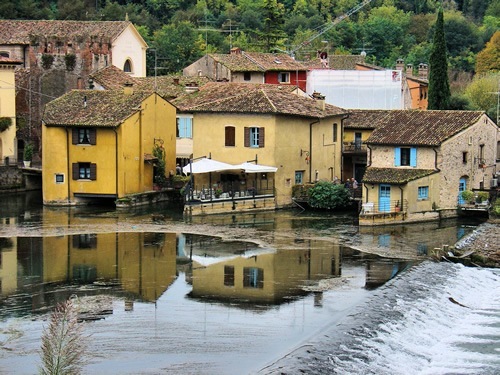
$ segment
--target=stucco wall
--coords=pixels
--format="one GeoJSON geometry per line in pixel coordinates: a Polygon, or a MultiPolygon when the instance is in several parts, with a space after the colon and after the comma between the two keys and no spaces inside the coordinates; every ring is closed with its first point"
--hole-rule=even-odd
{"type": "Polygon", "coordinates": [[[123,70],[126,60],[130,59],[132,63],[132,69],[131,76],[136,77],[146,77],[146,45],[138,33],[132,25],[130,25],[113,41],[112,50],[112,64],[117,67],[123,70]]]}
{"type": "MultiPolygon", "coordinates": [[[[395,146],[375,145],[370,145],[368,152],[368,160],[370,160],[370,148],[372,154],[376,156],[371,158],[371,166],[379,168],[391,168],[395,167],[395,146]]],[[[433,148],[427,147],[417,147],[417,155],[416,160],[417,164],[415,168],[421,169],[434,169],[435,167],[436,154],[433,148]]],[[[397,168],[413,168],[415,167],[406,167],[402,166],[397,168]]],[[[403,146],[407,148],[411,146],[403,146]]]]}
{"type": "Polygon", "coordinates": [[[0,117],[6,117],[11,119],[11,126],[6,130],[0,132],[0,164],[5,161],[5,157],[8,157],[14,163],[17,157],[16,126],[15,94],[15,82],[14,65],[1,65],[0,67],[0,117]]]}

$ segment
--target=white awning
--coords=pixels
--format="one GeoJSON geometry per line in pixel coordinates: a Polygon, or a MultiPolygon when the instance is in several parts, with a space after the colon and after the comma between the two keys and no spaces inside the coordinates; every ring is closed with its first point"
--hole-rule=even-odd
{"type": "Polygon", "coordinates": [[[245,173],[267,173],[269,172],[274,173],[279,169],[276,167],[268,166],[256,164],[248,162],[245,162],[234,166],[235,169],[240,169],[245,171],[245,173]]]}
{"type": "Polygon", "coordinates": [[[183,172],[186,174],[192,173],[195,174],[215,172],[230,170],[234,170],[236,166],[229,164],[225,163],[214,160],[214,159],[203,158],[198,160],[197,160],[190,164],[188,164],[183,168],[183,172]]]}

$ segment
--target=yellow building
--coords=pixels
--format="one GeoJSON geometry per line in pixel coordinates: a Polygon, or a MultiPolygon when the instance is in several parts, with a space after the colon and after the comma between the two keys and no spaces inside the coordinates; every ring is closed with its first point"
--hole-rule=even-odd
{"type": "Polygon", "coordinates": [[[340,108],[326,104],[320,94],[313,99],[294,87],[276,85],[231,83],[208,83],[197,92],[174,100],[173,102],[182,114],[191,114],[193,127],[193,159],[208,155],[215,160],[231,164],[238,164],[248,161],[254,161],[262,165],[277,167],[276,173],[248,174],[244,173],[195,176],[195,189],[228,181],[244,186],[249,186],[273,192],[275,197],[275,205],[280,207],[292,204],[292,186],[320,180],[332,180],[341,173],[342,124],[346,111],[340,108]]]}
{"type": "Polygon", "coordinates": [[[165,152],[166,172],[175,171],[176,141],[176,108],[156,93],[141,91],[134,92],[130,86],[120,91],[75,90],[47,104],[43,119],[43,165],[42,172],[44,205],[66,205],[86,202],[90,199],[120,199],[128,196],[153,190],[153,165],[156,160],[152,155],[154,146],[163,147],[165,152]]]}
{"type": "Polygon", "coordinates": [[[20,63],[20,61],[0,55],[0,164],[9,162],[16,163],[16,119],[15,96],[15,69],[20,63]]]}

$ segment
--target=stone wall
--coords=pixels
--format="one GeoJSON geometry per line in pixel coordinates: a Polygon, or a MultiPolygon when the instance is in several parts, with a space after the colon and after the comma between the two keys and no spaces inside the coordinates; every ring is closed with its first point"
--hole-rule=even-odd
{"type": "Polygon", "coordinates": [[[24,190],[25,188],[25,182],[23,174],[21,170],[16,166],[0,166],[0,193],[5,191],[9,191],[24,190]]]}

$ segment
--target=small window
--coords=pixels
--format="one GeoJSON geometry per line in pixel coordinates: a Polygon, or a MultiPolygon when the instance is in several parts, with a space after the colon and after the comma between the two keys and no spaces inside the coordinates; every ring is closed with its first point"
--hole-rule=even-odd
{"type": "Polygon", "coordinates": [[[81,162],[79,163],[73,163],[72,168],[73,176],[73,180],[96,180],[97,168],[96,164],[87,162],[81,162]]]}
{"type": "Polygon", "coordinates": [[[265,143],[265,129],[262,127],[245,127],[244,130],[244,146],[247,147],[257,147],[261,148],[264,147],[265,143]]]}
{"type": "Polygon", "coordinates": [[[407,166],[416,167],[417,165],[417,149],[415,148],[403,147],[398,147],[396,148],[395,149],[395,166],[407,166]]]}
{"type": "Polygon", "coordinates": [[[468,152],[463,152],[462,155],[462,159],[463,163],[467,163],[468,152]]]}
{"type": "Polygon", "coordinates": [[[9,52],[3,51],[0,52],[0,57],[4,57],[9,58],[10,56],[9,57],[9,52]]]}
{"type": "Polygon", "coordinates": [[[409,166],[410,164],[410,149],[408,148],[401,148],[401,166],[409,166]]]}
{"type": "Polygon", "coordinates": [[[296,171],[295,174],[295,184],[298,185],[303,184],[303,176],[304,172],[302,171],[296,171]]]}
{"type": "Polygon", "coordinates": [[[176,134],[177,138],[187,138],[191,139],[192,137],[192,117],[179,117],[175,120],[177,120],[177,125],[176,134]]]}
{"type": "Polygon", "coordinates": [[[333,125],[333,142],[337,142],[338,138],[338,125],[339,124],[335,123],[333,125]]]}
{"type": "Polygon", "coordinates": [[[55,174],[55,182],[56,184],[60,184],[64,183],[64,174],[55,174]]]}
{"type": "Polygon", "coordinates": [[[264,271],[262,268],[248,267],[244,267],[243,272],[243,286],[246,288],[263,288],[264,276],[264,271]]]}
{"type": "Polygon", "coordinates": [[[225,146],[228,147],[234,147],[235,145],[235,127],[233,126],[226,126],[225,129],[225,146]]]}
{"type": "Polygon", "coordinates": [[[73,235],[72,238],[73,247],[75,248],[82,249],[89,249],[96,248],[97,246],[97,235],[95,234],[90,234],[89,233],[85,234],[73,235]]]}
{"type": "Polygon", "coordinates": [[[422,186],[418,187],[418,199],[420,200],[424,200],[428,199],[429,187],[427,186],[422,186]]]}
{"type": "Polygon", "coordinates": [[[77,145],[96,145],[96,129],[92,128],[73,128],[72,133],[72,144],[77,145]]]}
{"type": "Polygon", "coordinates": [[[278,79],[280,83],[289,83],[290,81],[290,74],[287,72],[280,72],[279,75],[278,79]]]}
{"type": "Polygon", "coordinates": [[[234,266],[226,266],[228,265],[224,266],[224,285],[227,286],[234,286],[234,279],[235,281],[234,274],[234,266]]]}
{"type": "Polygon", "coordinates": [[[251,81],[251,73],[249,72],[244,72],[244,81],[251,81]]]}
{"type": "Polygon", "coordinates": [[[127,59],[125,62],[124,66],[123,71],[127,73],[131,73],[132,71],[132,65],[130,59],[127,59]]]}

